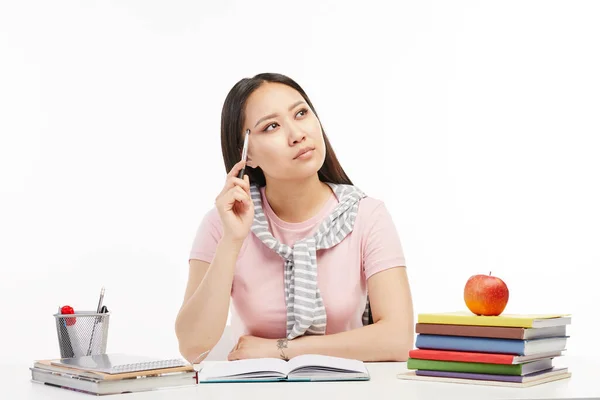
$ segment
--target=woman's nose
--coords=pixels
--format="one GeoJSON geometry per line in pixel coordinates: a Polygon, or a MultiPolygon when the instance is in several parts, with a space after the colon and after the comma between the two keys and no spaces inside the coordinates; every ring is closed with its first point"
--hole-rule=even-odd
{"type": "Polygon", "coordinates": [[[290,146],[291,145],[293,145],[297,143],[302,142],[305,138],[305,134],[301,127],[297,126],[293,123],[289,125],[288,133],[290,146]]]}

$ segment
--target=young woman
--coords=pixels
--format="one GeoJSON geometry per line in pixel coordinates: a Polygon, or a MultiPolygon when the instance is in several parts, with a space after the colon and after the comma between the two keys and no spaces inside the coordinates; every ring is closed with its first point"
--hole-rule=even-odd
{"type": "Polygon", "coordinates": [[[319,354],[370,361],[406,361],[414,339],[413,305],[401,243],[392,219],[383,202],[367,195],[354,186],[339,163],[312,104],[303,89],[289,77],[268,73],[241,80],[230,91],[223,106],[221,128],[222,149],[227,175],[224,187],[215,199],[215,207],[204,216],[196,235],[190,255],[188,283],[175,327],[181,353],[189,362],[198,363],[216,345],[223,333],[232,300],[232,327],[237,344],[228,355],[229,360],[266,357],[289,359],[300,354],[319,354]],[[240,161],[246,129],[250,130],[247,161],[240,161]],[[245,167],[246,176],[239,180],[238,173],[245,167]]]}

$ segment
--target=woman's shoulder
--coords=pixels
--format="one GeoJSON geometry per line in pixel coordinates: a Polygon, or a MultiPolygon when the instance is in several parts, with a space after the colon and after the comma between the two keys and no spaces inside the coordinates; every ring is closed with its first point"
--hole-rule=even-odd
{"type": "Polygon", "coordinates": [[[358,215],[363,216],[370,216],[374,213],[380,212],[386,209],[386,205],[384,201],[378,198],[370,196],[365,196],[367,197],[362,198],[359,204],[358,211],[358,215]]]}
{"type": "Polygon", "coordinates": [[[220,224],[220,219],[219,215],[218,210],[215,205],[206,210],[205,213],[204,218],[207,218],[211,220],[218,221],[220,224]]]}
{"type": "Polygon", "coordinates": [[[202,220],[200,225],[201,229],[208,229],[215,230],[221,233],[222,229],[222,225],[220,217],[215,205],[204,212],[204,215],[202,216],[202,220]]]}
{"type": "MultiPolygon", "coordinates": [[[[346,191],[357,190],[360,195],[365,196],[360,199],[357,212],[359,216],[368,216],[380,209],[385,208],[385,204],[384,201],[378,198],[370,196],[366,194],[359,188],[352,185],[346,184],[342,184],[339,186],[345,187],[346,191]]],[[[344,192],[344,189],[340,189],[340,191],[344,192]]],[[[338,189],[336,187],[336,192],[338,189]]]]}
{"type": "Polygon", "coordinates": [[[381,225],[387,225],[393,222],[392,217],[384,200],[375,197],[367,196],[359,201],[359,206],[357,212],[356,223],[360,229],[368,233],[374,226],[381,225]]]}

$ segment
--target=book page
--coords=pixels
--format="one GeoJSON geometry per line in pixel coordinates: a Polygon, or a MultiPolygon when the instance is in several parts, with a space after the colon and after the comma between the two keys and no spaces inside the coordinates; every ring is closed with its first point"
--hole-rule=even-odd
{"type": "Polygon", "coordinates": [[[246,375],[254,373],[262,373],[267,372],[276,374],[287,375],[287,362],[281,359],[271,358],[261,358],[259,359],[253,359],[219,362],[214,364],[208,365],[202,369],[201,374],[203,378],[209,379],[227,377],[234,377],[240,375],[246,375]]]}
{"type": "Polygon", "coordinates": [[[322,370],[330,370],[344,372],[355,372],[368,373],[366,368],[363,362],[359,360],[341,358],[322,355],[317,355],[309,354],[295,357],[287,363],[290,373],[299,369],[314,369],[315,371],[322,370]]]}

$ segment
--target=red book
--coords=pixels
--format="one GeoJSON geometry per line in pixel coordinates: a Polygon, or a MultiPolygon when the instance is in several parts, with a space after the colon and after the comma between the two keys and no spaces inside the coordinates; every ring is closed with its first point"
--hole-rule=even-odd
{"type": "Polygon", "coordinates": [[[409,358],[418,359],[444,361],[467,362],[472,362],[494,364],[517,364],[545,358],[557,357],[563,354],[560,351],[534,354],[525,356],[521,356],[509,354],[489,353],[484,353],[442,350],[424,349],[414,349],[409,352],[409,358]]]}

